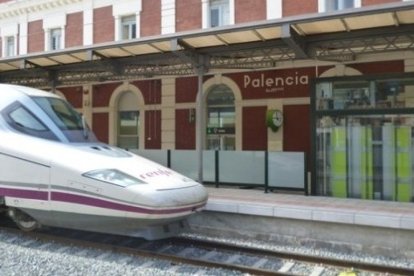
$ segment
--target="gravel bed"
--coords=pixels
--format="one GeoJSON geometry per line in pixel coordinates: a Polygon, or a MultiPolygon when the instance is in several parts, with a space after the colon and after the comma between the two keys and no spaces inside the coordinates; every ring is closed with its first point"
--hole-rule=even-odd
{"type": "Polygon", "coordinates": [[[0,275],[5,276],[31,276],[36,275],[49,276],[64,276],[107,275],[116,276],[143,275],[147,276],[180,275],[242,275],[241,273],[225,271],[218,269],[210,269],[172,263],[168,261],[134,256],[126,254],[95,249],[64,245],[52,242],[39,241],[23,235],[0,230],[0,275]]]}
{"type": "MultiPolygon", "coordinates": [[[[202,268],[189,265],[182,265],[168,261],[134,256],[105,250],[87,248],[37,240],[18,233],[14,233],[0,230],[0,275],[9,276],[56,275],[60,276],[71,275],[118,275],[123,276],[136,275],[243,275],[242,273],[225,271],[220,269],[202,268]]],[[[410,259],[393,259],[380,256],[372,256],[355,252],[336,252],[324,249],[317,249],[310,247],[300,246],[296,247],[276,244],[268,241],[251,241],[216,237],[191,233],[186,233],[181,236],[190,238],[223,242],[249,247],[253,247],[279,251],[287,251],[296,253],[342,259],[347,259],[401,267],[414,268],[414,261],[410,259]]],[[[165,252],[182,250],[183,255],[189,254],[192,258],[196,255],[205,255],[209,251],[187,249],[179,247],[165,247],[165,252]]],[[[251,266],[258,260],[254,257],[240,256],[237,260],[237,264],[251,266]]],[[[296,265],[291,272],[298,273],[304,273],[312,271],[312,266],[302,265],[296,265]]],[[[262,268],[273,269],[278,269],[284,264],[266,260],[262,268]]],[[[323,276],[337,275],[341,272],[336,269],[324,268],[323,276]]],[[[228,257],[221,252],[217,252],[208,259],[216,259],[221,262],[228,257]]],[[[154,248],[161,249],[161,244],[153,243],[154,248]]],[[[357,273],[362,276],[370,274],[357,273]]]]}
{"type": "MultiPolygon", "coordinates": [[[[309,246],[293,246],[281,245],[271,241],[263,241],[239,239],[210,236],[206,234],[190,233],[183,233],[182,236],[188,238],[228,243],[248,247],[258,248],[277,251],[297,253],[298,254],[309,255],[347,260],[386,265],[397,267],[414,269],[414,258],[394,258],[377,255],[370,255],[359,252],[342,252],[325,249],[316,248],[309,246]]],[[[357,274],[361,276],[365,274],[357,274]]]]}

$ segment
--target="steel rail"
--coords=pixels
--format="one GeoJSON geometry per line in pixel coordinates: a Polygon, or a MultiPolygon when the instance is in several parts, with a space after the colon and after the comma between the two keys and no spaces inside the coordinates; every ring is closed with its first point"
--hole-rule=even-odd
{"type": "Polygon", "coordinates": [[[209,241],[187,238],[183,238],[171,238],[171,242],[177,244],[181,243],[194,246],[220,250],[237,251],[244,253],[292,260],[296,261],[327,265],[337,267],[350,268],[373,272],[394,274],[403,275],[414,275],[414,269],[410,268],[398,267],[357,261],[347,260],[310,255],[299,254],[290,252],[285,252],[237,245],[220,242],[209,241]]]}
{"type": "Polygon", "coordinates": [[[38,241],[51,242],[83,248],[97,249],[101,250],[127,254],[132,256],[149,258],[166,260],[171,262],[174,264],[182,264],[191,265],[202,268],[212,268],[229,270],[234,271],[238,271],[242,273],[248,273],[252,275],[261,275],[265,276],[276,275],[293,275],[295,274],[267,270],[234,264],[211,261],[193,258],[183,257],[172,254],[160,253],[155,251],[133,247],[129,247],[124,244],[128,243],[128,239],[136,239],[136,238],[117,236],[113,236],[120,245],[117,245],[112,242],[98,241],[91,241],[100,237],[102,238],[108,235],[97,233],[83,232],[84,235],[78,233],[82,233],[82,231],[73,230],[69,231],[63,230],[64,234],[52,231],[38,232],[39,231],[29,232],[24,232],[12,226],[0,226],[0,230],[2,230],[23,235],[23,236],[32,238],[38,241]]]}

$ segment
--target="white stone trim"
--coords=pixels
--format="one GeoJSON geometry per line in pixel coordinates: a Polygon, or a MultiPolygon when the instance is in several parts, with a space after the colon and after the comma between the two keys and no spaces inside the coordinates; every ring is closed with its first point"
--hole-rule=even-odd
{"type": "Polygon", "coordinates": [[[275,19],[282,18],[282,10],[283,12],[282,0],[266,0],[266,19],[270,20],[271,19],[275,19]]]}
{"type": "Polygon", "coordinates": [[[175,9],[175,0],[161,0],[161,34],[164,34],[175,33],[176,28],[175,23],[176,16],[175,9]]]}
{"type": "Polygon", "coordinates": [[[115,19],[115,39],[116,41],[121,40],[122,17],[125,16],[131,15],[135,15],[136,19],[136,38],[140,38],[140,17],[142,9],[142,0],[126,0],[122,1],[118,1],[113,3],[113,15],[115,19]]]}
{"type": "Polygon", "coordinates": [[[143,95],[141,91],[134,85],[127,82],[123,82],[123,84],[117,87],[113,92],[110,99],[109,106],[109,122],[108,131],[109,129],[108,138],[108,143],[112,145],[116,145],[117,141],[117,130],[118,108],[118,102],[123,92],[129,91],[133,93],[137,98],[138,103],[139,119],[139,149],[145,149],[145,104],[143,95]]]}

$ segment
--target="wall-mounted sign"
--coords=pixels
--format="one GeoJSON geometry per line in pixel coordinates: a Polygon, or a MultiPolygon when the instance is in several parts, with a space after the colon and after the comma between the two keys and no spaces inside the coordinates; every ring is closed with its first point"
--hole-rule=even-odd
{"type": "Polygon", "coordinates": [[[266,114],[266,123],[268,127],[272,129],[272,131],[276,132],[283,124],[283,112],[277,109],[271,109],[273,110],[268,110],[266,114]]]}
{"type": "Polygon", "coordinates": [[[235,134],[235,129],[232,127],[227,127],[229,128],[223,127],[208,127],[207,130],[207,134],[212,134],[210,135],[219,134],[217,135],[222,134],[220,135],[227,134],[235,134]]]}

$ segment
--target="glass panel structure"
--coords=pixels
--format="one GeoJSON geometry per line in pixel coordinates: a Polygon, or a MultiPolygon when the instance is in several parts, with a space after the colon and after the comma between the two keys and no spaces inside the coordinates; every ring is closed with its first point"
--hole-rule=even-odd
{"type": "Polygon", "coordinates": [[[340,197],[401,201],[413,201],[414,190],[414,77],[412,74],[399,77],[384,77],[365,79],[361,78],[345,79],[319,80],[316,86],[314,104],[314,146],[315,176],[314,181],[316,190],[316,194],[340,197]]]}

